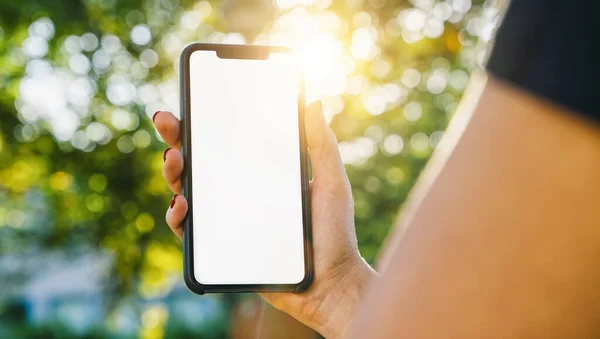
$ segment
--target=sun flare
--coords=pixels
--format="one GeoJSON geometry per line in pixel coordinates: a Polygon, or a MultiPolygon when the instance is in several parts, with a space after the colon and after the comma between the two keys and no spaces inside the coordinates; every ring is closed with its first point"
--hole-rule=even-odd
{"type": "Polygon", "coordinates": [[[329,97],[341,95],[345,92],[348,75],[354,71],[354,65],[352,60],[339,37],[341,20],[334,12],[327,12],[317,15],[312,15],[302,8],[297,8],[280,17],[275,23],[272,30],[269,34],[268,43],[289,46],[296,52],[298,61],[306,86],[306,96],[308,102],[329,97]]]}

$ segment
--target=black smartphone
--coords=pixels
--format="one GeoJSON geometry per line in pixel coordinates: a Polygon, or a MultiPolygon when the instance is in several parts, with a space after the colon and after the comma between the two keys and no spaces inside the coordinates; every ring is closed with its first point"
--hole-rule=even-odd
{"type": "Polygon", "coordinates": [[[186,47],[180,59],[181,99],[181,129],[182,149],[185,165],[182,177],[183,194],[188,200],[188,212],[183,226],[184,276],[187,286],[194,292],[200,294],[216,292],[301,292],[310,285],[313,275],[309,182],[307,151],[304,123],[305,104],[303,83],[293,52],[287,48],[267,46],[210,44],[193,44],[186,47]]]}

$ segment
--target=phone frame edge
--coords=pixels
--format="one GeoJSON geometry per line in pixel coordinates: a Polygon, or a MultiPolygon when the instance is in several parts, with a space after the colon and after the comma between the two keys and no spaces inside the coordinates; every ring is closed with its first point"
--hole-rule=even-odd
{"type": "Polygon", "coordinates": [[[215,293],[277,292],[288,292],[299,293],[305,291],[311,285],[314,275],[311,210],[308,165],[309,167],[304,118],[306,106],[304,84],[301,74],[299,74],[298,117],[300,141],[301,184],[302,200],[305,277],[297,284],[247,284],[213,285],[201,284],[195,278],[193,270],[193,221],[191,165],[191,151],[188,155],[187,149],[191,149],[191,126],[187,123],[190,115],[190,86],[189,61],[192,53],[199,50],[210,51],[226,50],[230,53],[240,54],[240,59],[249,59],[247,52],[251,50],[259,50],[275,52],[292,52],[288,48],[276,46],[239,45],[194,43],[187,46],[180,55],[180,106],[181,118],[180,125],[182,145],[181,153],[184,159],[184,169],[182,175],[182,194],[188,201],[188,212],[183,222],[183,236],[182,241],[184,261],[184,280],[187,287],[196,294],[215,293]]]}

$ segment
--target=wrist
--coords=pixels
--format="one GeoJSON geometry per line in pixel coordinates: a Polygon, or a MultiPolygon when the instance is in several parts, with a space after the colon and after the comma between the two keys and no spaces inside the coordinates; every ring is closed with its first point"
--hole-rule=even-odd
{"type": "Polygon", "coordinates": [[[356,261],[346,270],[340,273],[339,278],[332,280],[328,293],[323,297],[314,328],[326,338],[330,339],[343,338],[353,319],[360,305],[369,282],[375,278],[377,274],[364,260],[362,257],[358,257],[356,261]]]}

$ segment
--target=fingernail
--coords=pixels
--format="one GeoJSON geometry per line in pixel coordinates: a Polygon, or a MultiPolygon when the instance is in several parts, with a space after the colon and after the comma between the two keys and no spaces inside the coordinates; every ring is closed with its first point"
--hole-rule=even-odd
{"type": "Polygon", "coordinates": [[[169,148],[165,149],[165,150],[163,154],[163,161],[165,162],[166,160],[167,152],[172,148],[169,148]]]}
{"type": "Polygon", "coordinates": [[[153,114],[152,118],[153,124],[156,116],[160,111],[157,111],[153,114]]]}
{"type": "Polygon", "coordinates": [[[175,204],[177,196],[179,195],[177,194],[175,194],[172,199],[172,200],[170,204],[170,208],[172,209],[175,204]]]}

